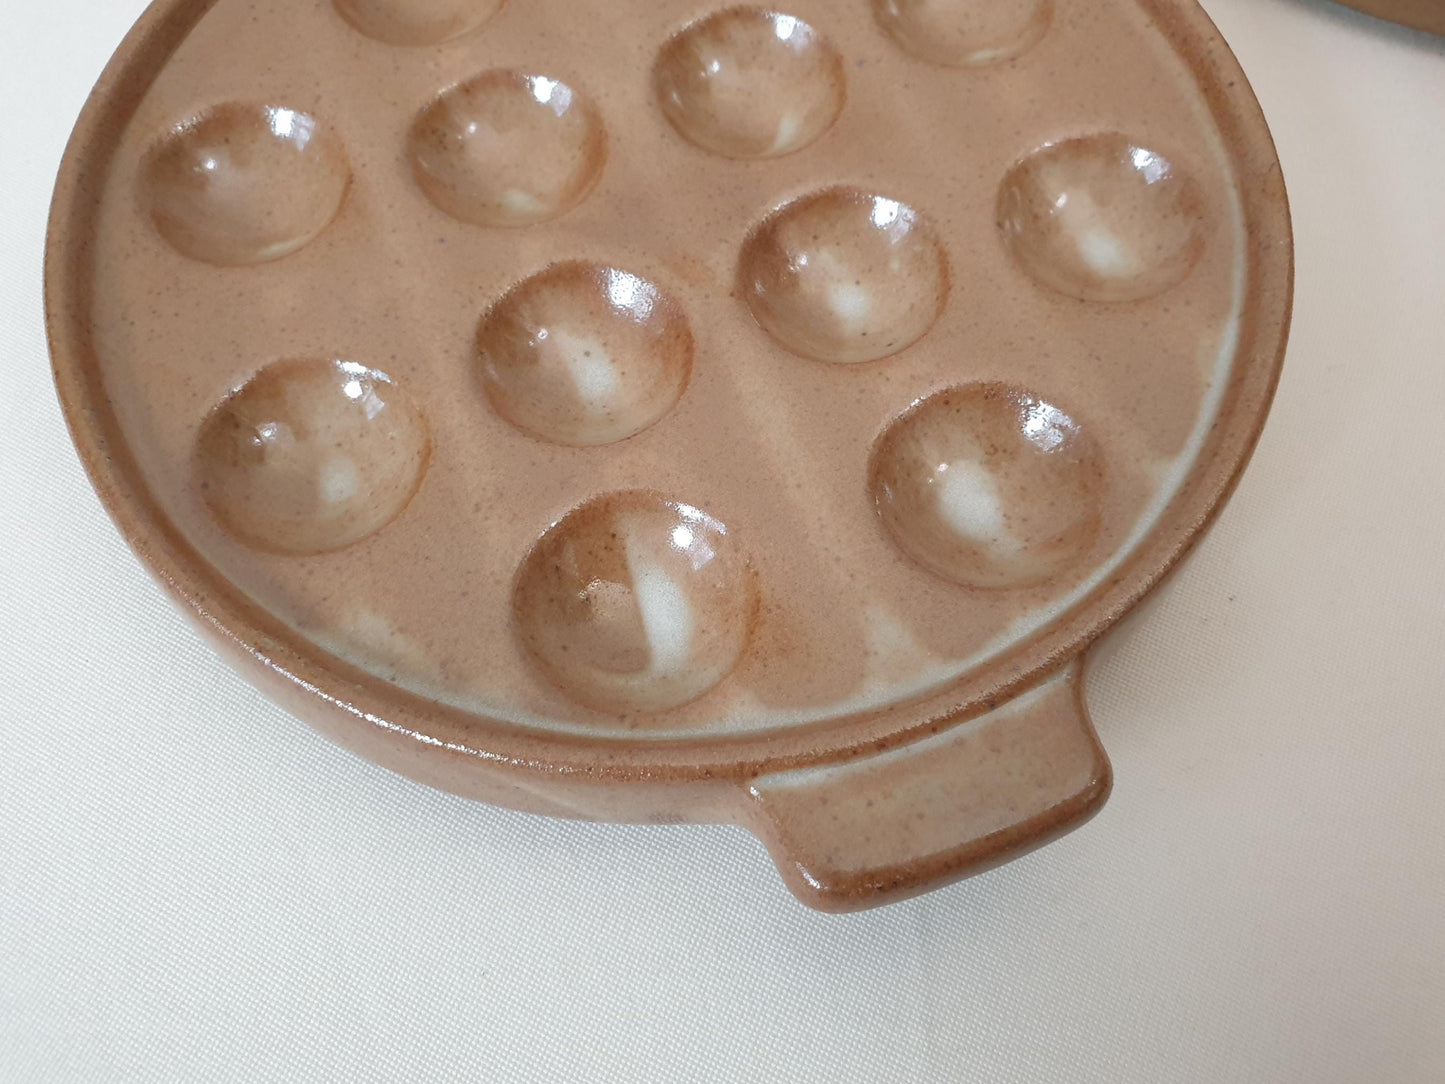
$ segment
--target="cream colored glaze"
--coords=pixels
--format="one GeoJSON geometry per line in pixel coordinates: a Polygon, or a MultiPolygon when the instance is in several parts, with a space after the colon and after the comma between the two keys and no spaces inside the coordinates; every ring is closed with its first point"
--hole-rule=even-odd
{"type": "Polygon", "coordinates": [[[96,254],[95,341],[108,392],[146,478],[175,523],[226,577],[313,640],[401,685],[502,718],[591,733],[644,728],[659,735],[778,725],[902,699],[957,676],[971,661],[1044,622],[1134,541],[1188,464],[1231,356],[1243,244],[1225,156],[1187,72],[1130,0],[1059,3],[1049,32],[1018,60],[963,72],[911,60],[878,27],[869,4],[800,3],[788,9],[826,34],[845,59],[847,108],[814,144],[780,159],[736,163],[683,141],[658,108],[649,72],[662,43],[700,12],[676,0],[629,6],[586,0],[510,3],[480,29],[435,49],[398,50],[354,32],[324,0],[220,0],[161,72],[121,144],[100,218],[96,254]],[[529,663],[508,618],[515,572],[545,529],[591,496],[642,487],[701,508],[746,538],[763,601],[750,641],[732,674],[695,702],[665,711],[613,717],[579,707],[529,663]],[[1055,579],[1024,590],[978,590],[947,583],[899,551],[880,524],[868,490],[868,459],[877,435],[919,397],[972,381],[1005,381],[1061,407],[1099,445],[1104,481],[1095,545],[1055,579]],[[198,428],[211,409],[265,365],[289,356],[346,358],[387,373],[424,411],[434,447],[429,471],[404,514],[359,543],[318,557],[277,557],[252,550],[220,529],[201,498],[192,462],[198,428]],[[510,287],[552,262],[579,259],[626,268],[663,288],[682,306],[696,342],[691,381],[678,406],[641,434],[602,448],[568,448],[531,438],[492,411],[477,375],[474,345],[480,318],[510,287]],[[734,290],[744,238],[780,204],[836,183],[908,201],[934,225],[949,259],[950,296],[938,320],[916,344],[888,359],[846,366],[805,359],[785,350],[757,325],[734,290]],[[994,224],[999,185],[1015,163],[1044,143],[1116,129],[1194,178],[1202,211],[1202,255],[1185,280],[1157,297],[1127,304],[1084,303],[1043,288],[1013,261],[994,224]],[[339,216],[308,246],[263,268],[218,268],[187,259],[164,242],[137,207],[143,154],[179,121],[230,100],[309,111],[342,140],[354,179],[339,216]],[[595,190],[558,219],[521,229],[467,226],[436,209],[417,187],[404,149],[413,120],[443,88],[495,68],[544,72],[590,95],[607,130],[608,160],[595,190]],[[569,21],[588,29],[572,36],[549,31],[569,21]]]}

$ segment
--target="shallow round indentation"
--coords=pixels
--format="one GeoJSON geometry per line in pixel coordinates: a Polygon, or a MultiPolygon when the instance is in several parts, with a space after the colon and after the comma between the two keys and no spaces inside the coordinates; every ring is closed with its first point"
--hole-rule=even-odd
{"type": "Polygon", "coordinates": [[[393,45],[429,45],[451,40],[478,27],[500,9],[505,0],[333,0],[338,11],[353,27],[372,38],[393,45]]]}
{"type": "Polygon", "coordinates": [[[1038,43],[1047,32],[1053,17],[1053,0],[872,0],[876,20],[903,51],[925,61],[951,67],[983,66],[1016,58],[1038,43]]]}
{"type": "Polygon", "coordinates": [[[140,177],[140,199],[159,232],[173,247],[190,258],[221,265],[246,265],[274,260],[295,251],[320,234],[336,215],[350,186],[350,168],[340,141],[314,116],[283,107],[230,103],[219,105],[176,127],[146,154],[140,177]]]}
{"type": "Polygon", "coordinates": [[[790,350],[813,359],[849,363],[881,359],[902,350],[923,336],[941,313],[948,294],[948,263],[936,232],[928,220],[903,202],[841,186],[803,197],[774,212],[755,228],[743,246],[739,266],[740,286],[758,324],[790,350]]]}
{"type": "Polygon", "coordinates": [[[351,361],[300,359],[272,363],[214,409],[201,425],[195,450],[196,473],[204,500],[224,530],[256,549],[287,554],[313,554],[347,547],[386,525],[403,510],[419,486],[430,455],[429,431],[420,410],[386,375],[351,361]]]}
{"type": "Polygon", "coordinates": [[[653,425],[675,405],[687,385],[693,357],[693,337],[681,306],[653,282],[619,268],[584,262],[567,262],[550,267],[514,287],[487,313],[478,333],[478,353],[483,382],[492,405],[507,421],[543,439],[566,445],[599,445],[621,440],[653,425]]]}
{"type": "Polygon", "coordinates": [[[1081,137],[1045,146],[1018,163],[1005,177],[997,199],[997,219],[1003,238],[1020,265],[1039,282],[1069,296],[1091,301],[1129,301],[1157,295],[1185,279],[1203,253],[1205,228],[1203,202],[1194,181],[1179,172],[1167,158],[1114,132],[1081,137]]]}
{"type": "Polygon", "coordinates": [[[749,7],[724,9],[679,31],[662,49],[654,66],[654,87],[664,113],[681,136],[709,151],[731,158],[767,158],[792,153],[814,141],[833,124],[845,104],[846,82],[842,59],[830,41],[807,23],[791,15],[749,7]]]}
{"type": "Polygon", "coordinates": [[[545,533],[522,563],[514,586],[513,615],[520,641],[543,673],[568,696],[589,707],[609,712],[657,711],[689,702],[711,689],[732,670],[745,649],[755,619],[758,594],[755,575],[737,540],[722,523],[696,508],[649,492],[627,491],[596,498],[575,509],[545,533]]]}
{"type": "Polygon", "coordinates": [[[997,588],[1032,586],[1068,570],[1090,551],[1100,525],[1104,467],[1095,443],[1065,412],[1031,394],[1003,384],[983,383],[950,388],[921,400],[891,424],[875,446],[870,465],[870,489],[887,532],[903,551],[942,577],[967,586],[997,588]]]}
{"type": "Polygon", "coordinates": [[[456,219],[481,226],[520,227],[555,218],[580,203],[599,178],[606,160],[606,134],[600,115],[588,96],[552,77],[494,69],[444,91],[414,122],[408,142],[415,180],[432,203],[456,219]]]}

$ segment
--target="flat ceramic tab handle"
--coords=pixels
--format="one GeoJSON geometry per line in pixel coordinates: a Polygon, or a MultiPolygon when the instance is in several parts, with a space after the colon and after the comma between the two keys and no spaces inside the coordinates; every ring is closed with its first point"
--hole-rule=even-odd
{"type": "Polygon", "coordinates": [[[868,758],[757,778],[752,787],[751,829],[764,841],[790,889],[806,904],[829,912],[862,909],[919,894],[995,865],[1048,841],[1084,822],[1104,803],[1112,783],[1109,762],[1094,733],[1082,697],[1081,663],[1076,660],[1040,685],[989,712],[963,721],[936,735],[868,758]]]}

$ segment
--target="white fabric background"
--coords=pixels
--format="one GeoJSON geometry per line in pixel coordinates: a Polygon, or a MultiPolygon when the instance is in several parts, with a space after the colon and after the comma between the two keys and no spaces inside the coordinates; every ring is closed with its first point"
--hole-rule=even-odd
{"type": "Polygon", "coordinates": [[[88,89],[144,0],[7,0],[0,24],[0,996],[0,1081],[686,1081],[1437,1081],[1445,1079],[1445,58],[1445,44],[1309,0],[1207,0],[1261,96],[1279,144],[1296,214],[1299,274],[1295,328],[1279,399],[1255,461],[1224,517],[1188,564],[1094,654],[1089,699],[1118,775],[1113,801],[1085,830],[1006,868],[919,900],[851,918],[811,914],[787,896],[760,846],[735,828],[620,828],[555,822],[466,803],[405,782],[325,744],[230,674],[174,614],[103,516],[70,448],[50,384],[41,321],[41,245],[49,191],[67,133],[88,89]]]}

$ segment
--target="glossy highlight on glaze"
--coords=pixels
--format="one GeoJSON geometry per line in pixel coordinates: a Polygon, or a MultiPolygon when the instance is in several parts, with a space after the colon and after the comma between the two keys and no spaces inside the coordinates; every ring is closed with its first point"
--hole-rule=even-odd
{"type": "Polygon", "coordinates": [[[283,258],[310,242],[330,224],[346,197],[352,173],[338,137],[312,114],[280,106],[225,103],[178,125],[149,150],[141,167],[140,198],[158,232],[177,251],[194,259],[218,265],[259,264],[283,258]]]}
{"type": "Polygon", "coordinates": [[[746,553],[721,521],[693,506],[645,491],[611,493],[583,504],[547,531],[520,567],[513,595],[512,618],[523,646],[545,676],[576,701],[602,712],[656,712],[694,700],[722,681],[736,665],[748,643],[758,603],[758,586],[746,553]]]}
{"type": "Polygon", "coordinates": [[[301,359],[276,362],[264,368],[211,412],[200,426],[194,453],[195,476],[204,502],[225,532],[258,550],[284,554],[317,554],[347,547],[383,528],[403,511],[420,484],[432,450],[427,424],[416,403],[386,375],[354,361],[301,359]]]}
{"type": "Polygon", "coordinates": [[[845,104],[846,82],[842,57],[827,38],[797,16],[750,7],[735,7],[707,16],[676,34],[660,51],[653,70],[654,89],[662,110],[678,133],[699,147],[730,159],[769,158],[794,153],[816,140],[832,126],[845,104]]]}
{"type": "MultiPolygon", "coordinates": [[[[801,18],[843,63],[846,100],[830,121],[784,122],[777,105],[832,98],[832,82],[810,76],[742,111],[730,93],[681,96],[721,142],[708,149],[667,116],[656,80],[667,44],[713,14],[623,0],[516,0],[481,25],[424,30],[409,51],[337,13],[347,7],[415,23],[434,13],[478,17],[490,0],[332,0],[280,7],[239,0],[158,0],[83,120],[57,192],[48,294],[60,397],[96,485],[141,554],[250,673],[337,740],[413,777],[474,797],[553,814],[638,820],[720,820],[744,824],[765,841],[795,892],[825,910],[869,906],[939,885],[1030,848],[1086,818],[1108,792],[1108,767],[1087,723],[1076,656],[1167,569],[1226,492],[1259,430],[1288,316],[1289,236],[1276,162],[1243,80],[1205,18],[1186,0],[1107,0],[1056,7],[1039,40],[928,58],[869,1],[764,13],[755,57],[738,48],[717,58],[802,75],[776,48],[801,18]],[[355,167],[350,208],[295,258],[276,266],[189,268],[159,238],[133,165],[209,92],[191,76],[221,68],[239,99],[308,109],[355,167]],[[1071,102],[1197,189],[1200,249],[1181,279],[1119,305],[1045,280],[1081,251],[1095,263],[1169,248],[1170,215],[1099,215],[1109,237],[1068,226],[1072,249],[1023,214],[1016,236],[989,230],[1009,173],[1066,128],[1071,102]],[[269,405],[203,454],[197,431],[268,358],[338,358],[372,375],[388,421],[373,432],[295,379],[287,417],[320,417],[328,433],[256,465],[242,456],[275,412],[269,405]],[[508,107],[485,101],[457,124],[437,114],[425,155],[413,141],[430,96],[492,64],[522,75],[515,143],[508,143],[508,107]],[[1099,469],[1061,487],[1097,497],[1097,526],[1069,541],[1070,507],[1047,498],[1053,468],[1029,432],[1099,469]],[[919,421],[935,397],[995,384],[1018,401],[960,425],[919,421]],[[592,102],[605,155],[595,158],[532,106],[561,105],[557,84],[592,102]],[[784,209],[840,188],[857,196],[773,236],[781,261],[747,248],[784,209]],[[416,497],[385,513],[409,475],[331,461],[409,463],[408,402],[428,434],[416,497]],[[869,484],[887,469],[922,496],[890,526],[869,484]],[[515,599],[526,584],[560,617],[527,632],[515,599]],[[720,564],[693,568],[700,518],[720,564]],[[1146,43],[1120,82],[1120,41],[1146,43]],[[506,311],[511,329],[489,341],[488,322],[506,311]],[[913,233],[876,246],[890,222],[913,233]],[[336,523],[325,510],[357,500],[336,523]]],[[[1040,2],[899,3],[892,10],[918,24],[923,10],[1031,25],[1040,2]]],[[[1129,184],[1103,183],[1093,191],[1105,205],[1129,184]]]]}
{"type": "Polygon", "coordinates": [[[1181,282],[1198,262],[1204,246],[1205,222],[1201,198],[1194,182],[1162,154],[1117,133],[1103,133],[1046,145],[1017,164],[1004,179],[998,193],[997,218],[1002,237],[1021,267],[1043,285],[1081,300],[1110,302],[1138,300],[1160,294],[1181,282]]]}
{"type": "Polygon", "coordinates": [[[676,403],[686,387],[693,362],[693,337],[680,303],[650,280],[620,268],[575,261],[551,266],[514,287],[491,308],[479,329],[477,347],[480,370],[489,400],[498,413],[519,428],[554,443],[582,446],[603,445],[633,436],[660,420],[676,403]]]}
{"type": "Polygon", "coordinates": [[[606,161],[607,140],[602,118],[589,96],[555,77],[500,69],[486,72],[446,90],[416,117],[409,136],[408,151],[416,182],[431,202],[456,220],[480,226],[520,228],[554,219],[579,204],[598,181],[606,161]]]}
{"type": "Polygon", "coordinates": [[[807,195],[778,209],[755,228],[743,246],[738,267],[740,289],[755,319],[777,342],[806,358],[843,363],[873,361],[898,353],[925,335],[943,309],[949,290],[949,267],[940,239],[930,221],[905,202],[854,188],[836,187],[807,195]]]}
{"type": "Polygon", "coordinates": [[[1100,524],[1104,472],[1098,446],[1073,418],[1051,403],[1019,388],[998,384],[971,384],[940,391],[918,402],[887,428],[872,452],[869,487],[885,529],[899,548],[937,575],[969,587],[1012,588],[1043,583],[1082,560],[1093,544],[1100,524]]]}

